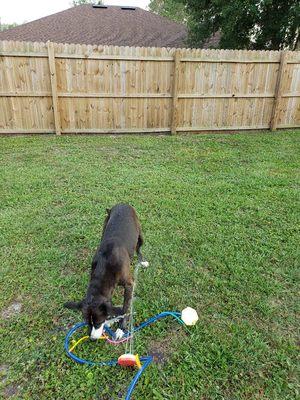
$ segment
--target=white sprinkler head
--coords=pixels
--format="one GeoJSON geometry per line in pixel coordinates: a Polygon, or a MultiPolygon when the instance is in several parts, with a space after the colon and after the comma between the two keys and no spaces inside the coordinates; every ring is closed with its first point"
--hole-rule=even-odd
{"type": "Polygon", "coordinates": [[[190,307],[186,307],[181,313],[181,318],[184,323],[189,326],[194,325],[195,325],[199,318],[196,310],[190,307]]]}
{"type": "Polygon", "coordinates": [[[104,327],[104,323],[97,329],[96,330],[93,326],[91,333],[90,338],[94,340],[98,339],[102,336],[104,327]]]}
{"type": "Polygon", "coordinates": [[[125,333],[122,329],[118,328],[115,333],[115,337],[117,341],[118,340],[122,339],[125,334],[125,333]]]}

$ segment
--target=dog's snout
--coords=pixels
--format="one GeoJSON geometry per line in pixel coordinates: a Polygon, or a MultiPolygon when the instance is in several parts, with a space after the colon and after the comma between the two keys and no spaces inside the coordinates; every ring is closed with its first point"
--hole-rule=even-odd
{"type": "Polygon", "coordinates": [[[104,323],[102,324],[101,325],[97,330],[94,326],[93,326],[92,330],[90,334],[90,339],[92,340],[96,340],[100,338],[102,336],[104,327],[104,323]]]}

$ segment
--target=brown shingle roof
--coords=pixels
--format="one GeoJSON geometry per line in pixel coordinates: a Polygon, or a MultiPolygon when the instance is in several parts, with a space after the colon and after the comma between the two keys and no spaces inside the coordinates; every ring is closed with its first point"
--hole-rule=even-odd
{"type": "Polygon", "coordinates": [[[220,31],[215,32],[210,38],[205,41],[202,47],[205,48],[218,48],[219,43],[221,38],[221,34],[220,31]]]}
{"type": "Polygon", "coordinates": [[[125,10],[117,6],[109,6],[106,8],[93,8],[92,5],[81,5],[63,11],[16,27],[2,32],[0,32],[0,40],[37,41],[45,42],[49,40],[59,43],[71,43],[124,46],[141,46],[145,47],[149,46],[160,47],[185,47],[185,43],[187,36],[187,29],[184,25],[176,23],[158,15],[136,7],[135,10],[125,10]]]}

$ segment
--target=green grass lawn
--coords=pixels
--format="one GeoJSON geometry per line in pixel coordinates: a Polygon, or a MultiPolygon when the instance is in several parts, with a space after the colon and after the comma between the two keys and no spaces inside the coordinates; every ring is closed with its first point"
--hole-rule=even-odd
{"type": "MultiPolygon", "coordinates": [[[[300,132],[290,132],[169,137],[132,136],[0,137],[1,192],[0,245],[0,310],[1,314],[0,377],[2,396],[20,399],[117,399],[124,395],[133,373],[116,367],[93,368],[77,365],[66,357],[63,348],[64,335],[72,324],[81,320],[81,315],[63,308],[64,301],[82,299],[88,282],[91,259],[98,244],[106,208],[120,202],[129,202],[137,209],[145,235],[144,253],[150,264],[149,269],[140,271],[135,306],[137,323],[163,310],[180,310],[186,306],[195,307],[199,314],[198,324],[188,333],[173,320],[164,320],[141,332],[136,338],[136,350],[140,355],[155,354],[156,359],[141,379],[134,393],[133,399],[238,399],[299,399],[297,363],[299,317],[297,299],[299,292],[299,176],[300,132]],[[23,308],[14,314],[9,307],[15,304],[23,308]]],[[[110,359],[122,353],[123,347],[113,348],[101,342],[82,344],[77,353],[98,359],[110,359]]],[[[120,303],[122,293],[118,290],[115,303],[120,303]]]]}

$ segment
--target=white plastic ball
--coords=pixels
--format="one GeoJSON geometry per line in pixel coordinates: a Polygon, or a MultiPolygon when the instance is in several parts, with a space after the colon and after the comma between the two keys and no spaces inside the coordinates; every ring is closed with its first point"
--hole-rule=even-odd
{"type": "Polygon", "coordinates": [[[186,307],[181,313],[181,318],[184,323],[189,326],[195,325],[199,318],[196,310],[190,307],[186,307]]]}

